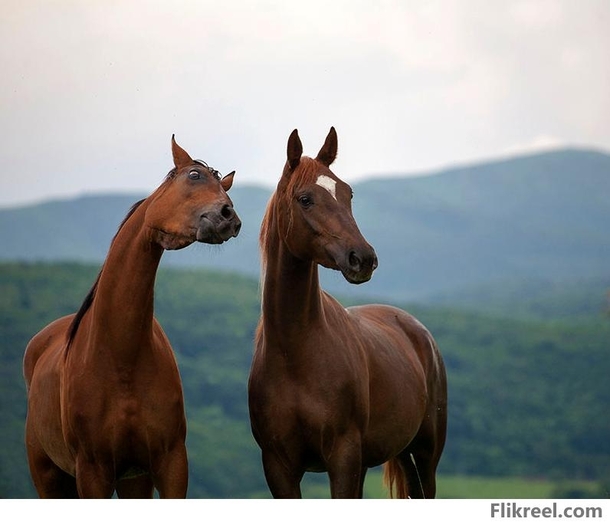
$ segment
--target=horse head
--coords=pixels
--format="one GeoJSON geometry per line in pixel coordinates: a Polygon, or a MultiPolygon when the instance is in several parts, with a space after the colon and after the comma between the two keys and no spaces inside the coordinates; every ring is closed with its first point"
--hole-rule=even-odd
{"type": "Polygon", "coordinates": [[[332,126],[329,133],[315,160],[302,155],[303,147],[296,128],[290,135],[287,147],[287,161],[276,193],[281,210],[278,215],[280,233],[289,251],[297,258],[314,262],[331,269],[339,270],[348,282],[358,284],[368,281],[379,263],[373,247],[364,239],[353,216],[351,202],[353,194],[350,186],[335,175],[329,168],[337,156],[337,134],[332,126]]]}
{"type": "Polygon", "coordinates": [[[220,174],[201,160],[193,160],[187,152],[178,145],[172,135],[172,150],[174,167],[167,176],[166,180],[150,198],[151,203],[146,212],[146,221],[154,241],[167,250],[174,250],[186,247],[196,241],[211,244],[219,244],[237,236],[241,227],[241,222],[235,211],[231,200],[227,194],[233,183],[234,171],[221,178],[220,174]]]}

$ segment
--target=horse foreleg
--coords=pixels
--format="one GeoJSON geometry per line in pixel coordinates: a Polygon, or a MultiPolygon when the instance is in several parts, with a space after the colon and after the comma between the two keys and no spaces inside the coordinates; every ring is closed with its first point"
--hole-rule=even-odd
{"type": "Polygon", "coordinates": [[[153,476],[153,481],[159,493],[160,498],[186,498],[188,486],[188,465],[186,447],[182,444],[178,444],[172,451],[163,456],[153,476]]]}
{"type": "Polygon", "coordinates": [[[101,461],[98,461],[84,457],[78,456],[76,460],[76,482],[78,493],[80,498],[100,499],[107,498],[111,498],[115,489],[115,483],[114,470],[101,464],[101,461]]]}
{"type": "Polygon", "coordinates": [[[362,498],[364,481],[367,469],[362,467],[361,449],[359,444],[353,445],[346,443],[334,449],[331,457],[327,463],[331,494],[331,498],[362,498]]]}
{"type": "Polygon", "coordinates": [[[263,467],[266,480],[271,493],[274,498],[286,498],[298,499],[302,498],[300,486],[300,483],[304,474],[304,470],[300,470],[295,466],[289,465],[286,461],[275,454],[268,451],[263,451],[262,455],[263,467]]]}
{"type": "Polygon", "coordinates": [[[78,498],[75,478],[58,467],[48,456],[39,443],[31,428],[26,427],[26,444],[28,460],[30,471],[34,485],[40,498],[46,499],[53,498],[78,498]]]}

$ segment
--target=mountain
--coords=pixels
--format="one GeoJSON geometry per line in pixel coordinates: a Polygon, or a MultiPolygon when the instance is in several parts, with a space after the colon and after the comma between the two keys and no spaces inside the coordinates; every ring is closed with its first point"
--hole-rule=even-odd
{"type": "MultiPolygon", "coordinates": [[[[132,205],[147,194],[103,194],[82,196],[74,199],[48,201],[39,204],[10,209],[0,209],[0,260],[102,262],[106,256],[110,243],[120,224],[132,205]]],[[[178,252],[165,252],[163,264],[178,266],[209,266],[247,272],[253,274],[259,272],[251,270],[252,256],[257,256],[258,228],[271,190],[252,186],[232,188],[231,193],[237,209],[244,222],[240,236],[229,243],[230,248],[197,244],[178,252]]]]}
{"type": "MultiPolygon", "coordinates": [[[[470,287],[493,288],[525,281],[568,282],[608,276],[610,263],[610,155],[598,151],[568,149],[448,169],[422,176],[382,177],[354,184],[354,214],[364,235],[377,251],[380,264],[371,281],[358,287],[348,285],[338,273],[323,270],[322,278],[325,288],[349,296],[377,296],[385,299],[429,301],[440,298],[444,303],[455,301],[470,287]]],[[[145,195],[96,195],[11,209],[0,209],[0,260],[73,260],[101,263],[116,229],[132,203],[145,195]]],[[[244,225],[239,237],[222,246],[194,245],[183,251],[166,253],[163,265],[211,267],[259,276],[258,230],[271,191],[267,188],[237,185],[229,192],[244,225]]]]}
{"type": "Polygon", "coordinates": [[[444,171],[427,177],[369,181],[357,187],[357,195],[364,194],[358,219],[378,251],[380,265],[372,287],[390,291],[394,298],[461,292],[464,288],[485,283],[501,285],[518,280],[535,279],[566,281],[610,274],[610,155],[589,151],[564,150],[444,171]]]}

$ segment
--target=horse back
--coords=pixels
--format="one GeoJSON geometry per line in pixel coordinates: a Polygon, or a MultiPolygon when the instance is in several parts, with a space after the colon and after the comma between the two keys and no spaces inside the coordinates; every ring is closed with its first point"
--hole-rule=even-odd
{"type": "Polygon", "coordinates": [[[392,364],[399,360],[407,360],[412,364],[420,364],[425,376],[432,376],[443,372],[441,356],[435,341],[428,329],[416,318],[402,309],[393,306],[376,304],[350,307],[347,310],[363,333],[363,337],[368,339],[367,348],[369,359],[373,361],[378,360],[385,360],[388,364],[392,364]]]}

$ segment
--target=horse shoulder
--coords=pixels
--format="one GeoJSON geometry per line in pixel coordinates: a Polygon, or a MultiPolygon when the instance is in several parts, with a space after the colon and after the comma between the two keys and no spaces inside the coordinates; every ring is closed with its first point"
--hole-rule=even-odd
{"type": "Polygon", "coordinates": [[[31,440],[36,439],[53,461],[65,471],[73,473],[74,463],[66,444],[62,423],[60,393],[61,380],[64,369],[67,331],[74,315],[69,315],[56,320],[48,325],[35,335],[27,345],[24,357],[24,375],[26,382],[28,394],[28,410],[26,424],[26,431],[31,440]]]}
{"type": "Polygon", "coordinates": [[[30,340],[25,350],[23,362],[23,371],[25,380],[28,388],[30,387],[36,366],[43,355],[58,352],[63,352],[65,348],[67,331],[75,314],[73,314],[59,318],[47,325],[30,340]]]}

